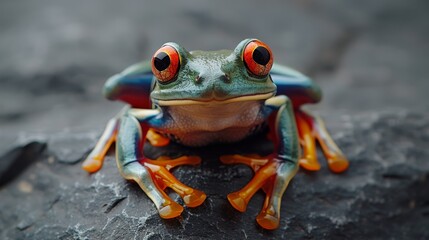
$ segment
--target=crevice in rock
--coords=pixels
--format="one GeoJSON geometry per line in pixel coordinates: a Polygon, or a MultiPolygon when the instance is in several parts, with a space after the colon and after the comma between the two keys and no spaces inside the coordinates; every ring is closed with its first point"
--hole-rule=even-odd
{"type": "Polygon", "coordinates": [[[30,227],[35,223],[31,222],[21,221],[23,222],[17,223],[19,224],[15,227],[19,230],[22,231],[24,231],[30,227]]]}
{"type": "Polygon", "coordinates": [[[381,176],[385,179],[402,180],[408,180],[411,178],[408,176],[398,174],[390,173],[381,174],[383,175],[381,176]]]}
{"type": "Polygon", "coordinates": [[[54,206],[56,204],[60,201],[61,198],[59,194],[58,196],[57,196],[51,201],[46,210],[47,211],[51,210],[54,206]]]}
{"type": "Polygon", "coordinates": [[[105,211],[104,212],[104,213],[108,213],[112,211],[117,205],[125,199],[126,199],[125,195],[124,197],[119,197],[110,202],[106,207],[105,211]]]}
{"type": "Polygon", "coordinates": [[[32,164],[35,163],[44,152],[46,148],[46,144],[38,142],[33,142],[23,146],[19,147],[7,152],[4,156],[0,157],[0,188],[6,185],[11,182],[17,177],[32,164]]]}

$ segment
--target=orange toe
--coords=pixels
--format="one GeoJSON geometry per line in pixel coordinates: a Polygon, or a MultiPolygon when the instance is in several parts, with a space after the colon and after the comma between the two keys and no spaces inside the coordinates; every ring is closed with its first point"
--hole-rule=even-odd
{"type": "Polygon", "coordinates": [[[246,208],[247,208],[247,204],[248,204],[246,200],[240,196],[240,194],[236,192],[232,193],[231,193],[227,195],[228,200],[233,207],[237,210],[241,212],[245,212],[246,208]]]}
{"type": "Polygon", "coordinates": [[[331,171],[335,173],[339,173],[343,172],[348,169],[349,165],[349,163],[347,159],[342,156],[335,156],[337,157],[329,158],[328,160],[328,164],[331,171]]]}
{"type": "Polygon", "coordinates": [[[87,158],[82,165],[82,169],[90,173],[93,173],[99,171],[101,169],[103,161],[99,159],[91,158],[87,158]]]}
{"type": "Polygon", "coordinates": [[[309,158],[301,158],[299,161],[299,165],[303,168],[309,171],[318,171],[322,168],[321,167],[317,160],[316,161],[312,160],[309,160],[309,158]]]}
{"type": "Polygon", "coordinates": [[[196,190],[195,189],[192,193],[184,196],[183,199],[185,203],[188,207],[196,207],[200,205],[204,202],[206,198],[206,194],[203,192],[196,190]]]}
{"type": "Polygon", "coordinates": [[[161,217],[162,218],[167,219],[174,218],[180,216],[183,211],[183,207],[177,203],[175,202],[170,202],[170,203],[164,206],[159,209],[159,214],[161,217]]]}
{"type": "Polygon", "coordinates": [[[278,228],[279,224],[279,218],[275,216],[271,215],[266,212],[262,212],[257,216],[256,220],[259,225],[265,229],[272,230],[278,228]]]}

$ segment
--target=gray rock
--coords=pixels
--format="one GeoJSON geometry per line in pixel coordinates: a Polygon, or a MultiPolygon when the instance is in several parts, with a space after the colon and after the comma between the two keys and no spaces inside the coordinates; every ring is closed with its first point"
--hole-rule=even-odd
{"type": "Polygon", "coordinates": [[[41,154],[44,150],[46,145],[42,143],[33,142],[24,146],[18,147],[9,151],[5,155],[0,158],[0,187],[7,184],[13,180],[15,176],[23,172],[27,167],[31,166],[34,162],[38,160],[37,156],[41,154]]]}
{"type": "Polygon", "coordinates": [[[63,133],[50,136],[47,142],[50,151],[56,158],[60,162],[73,164],[81,161],[86,152],[88,152],[94,147],[94,143],[97,139],[97,134],[73,133],[63,133]]]}
{"type": "MultiPolygon", "coordinates": [[[[243,166],[230,166],[220,165],[217,159],[220,146],[214,146],[199,151],[203,158],[203,165],[195,167],[180,167],[173,172],[184,183],[206,192],[208,198],[202,206],[192,209],[185,208],[181,218],[164,220],[159,217],[152,203],[135,183],[123,180],[116,168],[113,153],[109,154],[102,169],[91,176],[81,170],[79,164],[71,165],[61,160],[68,155],[53,155],[52,150],[69,149],[74,144],[80,146],[75,136],[71,136],[69,141],[57,138],[50,141],[46,150],[35,152],[28,146],[15,150],[23,154],[32,154],[37,161],[24,170],[0,190],[1,205],[0,216],[0,239],[198,239],[211,238],[258,239],[262,238],[295,239],[311,238],[324,239],[425,239],[429,237],[429,191],[429,150],[427,146],[429,139],[429,115],[406,113],[348,115],[337,121],[336,141],[350,159],[351,165],[348,171],[339,175],[330,173],[321,157],[322,171],[311,173],[300,170],[283,197],[281,226],[278,230],[268,231],[261,229],[254,220],[263,202],[263,192],[257,192],[245,213],[236,212],[225,199],[227,194],[242,187],[252,176],[251,170],[243,166]]],[[[3,159],[17,158],[12,154],[8,154],[3,159]]],[[[177,195],[171,194],[174,199],[181,202],[177,195]]]]}

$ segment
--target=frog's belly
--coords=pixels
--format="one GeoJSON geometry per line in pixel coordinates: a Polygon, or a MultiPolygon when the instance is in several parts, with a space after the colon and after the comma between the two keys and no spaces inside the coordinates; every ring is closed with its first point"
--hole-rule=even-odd
{"type": "Polygon", "coordinates": [[[263,102],[257,101],[247,101],[245,102],[237,102],[225,104],[214,104],[175,106],[168,107],[166,110],[171,119],[162,131],[173,139],[187,146],[201,146],[213,143],[224,142],[234,142],[242,140],[257,130],[265,120],[262,111],[263,102]]]}

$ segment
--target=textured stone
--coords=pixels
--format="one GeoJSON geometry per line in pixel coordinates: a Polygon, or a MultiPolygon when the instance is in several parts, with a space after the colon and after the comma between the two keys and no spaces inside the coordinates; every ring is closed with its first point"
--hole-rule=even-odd
{"type": "MultiPolygon", "coordinates": [[[[349,171],[338,175],[328,172],[322,158],[323,170],[313,173],[299,172],[284,195],[280,229],[273,231],[264,231],[254,221],[264,199],[262,192],[257,192],[245,213],[236,212],[225,199],[227,194],[242,187],[252,176],[251,170],[243,166],[230,166],[220,165],[217,159],[224,146],[214,146],[198,150],[204,161],[200,167],[180,167],[174,171],[175,175],[186,184],[205,191],[208,197],[203,205],[194,209],[185,208],[181,218],[164,220],[159,217],[152,203],[135,183],[126,181],[119,175],[112,153],[108,157],[101,171],[90,176],[77,166],[62,162],[61,155],[52,155],[52,148],[58,150],[70,148],[74,144],[79,144],[72,135],[70,142],[62,140],[51,140],[46,151],[31,152],[38,161],[27,168],[0,191],[3,206],[0,210],[0,239],[172,239],[231,238],[238,239],[279,238],[298,239],[307,238],[330,239],[358,238],[367,239],[381,238],[386,239],[424,239],[429,237],[429,191],[429,151],[427,147],[429,140],[429,115],[402,113],[385,113],[342,117],[336,128],[336,140],[349,158],[351,163],[349,171]],[[22,182],[31,185],[31,191],[21,189],[22,182]]],[[[28,154],[28,146],[20,149],[21,154],[28,154]]],[[[175,194],[171,194],[176,201],[183,202],[175,194]]],[[[8,155],[4,158],[14,158],[15,155],[8,155]]]]}

